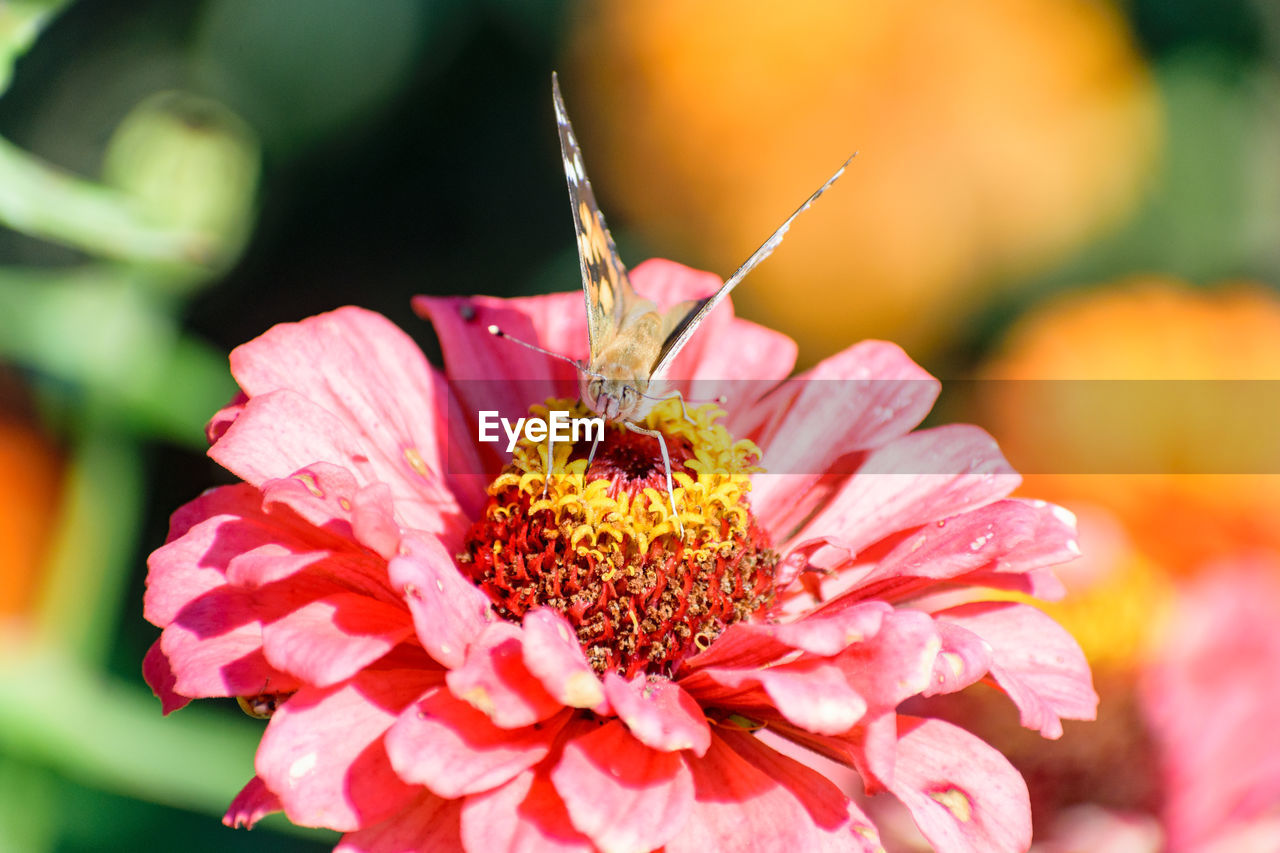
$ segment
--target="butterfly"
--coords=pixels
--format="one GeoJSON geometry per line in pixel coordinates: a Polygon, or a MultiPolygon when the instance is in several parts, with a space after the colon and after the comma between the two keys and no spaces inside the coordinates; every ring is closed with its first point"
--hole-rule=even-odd
{"type": "MultiPolygon", "coordinates": [[[[584,167],[582,155],[562,98],[557,75],[552,73],[553,102],[576,236],[588,325],[589,359],[586,364],[575,363],[580,372],[580,398],[590,410],[606,421],[621,423],[627,430],[657,438],[665,466],[667,490],[676,524],[680,525],[673,489],[670,460],[663,433],[640,426],[639,421],[657,402],[679,397],[678,393],[662,396],[648,394],[651,382],[663,375],[706,318],[745,276],[778,247],[793,221],[841,176],[854,157],[850,156],[838,170],[778,227],[772,235],[712,294],[702,299],[681,302],[664,311],[634,290],[596,200],[584,167]]],[[[501,331],[491,326],[490,332],[506,337],[501,331]]]]}

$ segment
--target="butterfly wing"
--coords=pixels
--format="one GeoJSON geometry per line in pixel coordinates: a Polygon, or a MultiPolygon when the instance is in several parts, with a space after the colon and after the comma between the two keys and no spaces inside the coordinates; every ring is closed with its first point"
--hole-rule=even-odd
{"type": "Polygon", "coordinates": [[[782,241],[793,221],[802,213],[840,177],[856,154],[846,160],[838,170],[783,222],[781,226],[753,253],[714,294],[692,303],[682,303],[672,308],[664,319],[664,325],[671,329],[665,339],[653,372],[654,377],[661,375],[687,343],[702,321],[755,267],[771,254],[782,241]]]}
{"type": "Polygon", "coordinates": [[[553,98],[564,167],[569,191],[577,241],[588,323],[591,360],[613,339],[632,306],[640,301],[629,280],[603,216],[598,207],[584,168],[582,156],[562,99],[557,77],[553,72],[553,98]]]}

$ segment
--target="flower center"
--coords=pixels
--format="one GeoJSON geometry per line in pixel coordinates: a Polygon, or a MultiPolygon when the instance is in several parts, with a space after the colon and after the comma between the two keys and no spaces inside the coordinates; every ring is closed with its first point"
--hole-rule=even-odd
{"type": "MultiPolygon", "coordinates": [[[[552,444],[552,474],[546,475],[547,444],[521,438],[509,466],[488,486],[489,503],[468,534],[464,553],[458,557],[503,617],[517,622],[532,607],[549,606],[561,612],[574,627],[592,666],[600,673],[615,671],[629,678],[641,672],[669,674],[681,661],[707,646],[724,628],[773,603],[773,572],[779,557],[748,506],[749,474],[758,470],[759,449],[750,441],[737,441],[716,421],[724,413],[712,405],[689,407],[687,420],[678,399],[656,405],[640,425],[663,433],[671,461],[677,524],[666,489],[666,472],[657,438],[630,431],[620,424],[608,424],[590,466],[591,440],[552,444]]],[[[572,418],[591,416],[582,403],[554,399],[530,412],[545,419],[550,410],[567,411],[572,418]]]]}

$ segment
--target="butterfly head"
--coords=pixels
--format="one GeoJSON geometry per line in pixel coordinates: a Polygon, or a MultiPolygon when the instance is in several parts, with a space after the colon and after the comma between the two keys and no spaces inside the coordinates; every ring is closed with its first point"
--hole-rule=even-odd
{"type": "Polygon", "coordinates": [[[623,379],[606,377],[598,374],[582,373],[580,385],[581,398],[588,408],[607,421],[617,422],[634,421],[644,414],[650,402],[644,393],[643,385],[647,387],[647,383],[635,377],[623,379]]]}

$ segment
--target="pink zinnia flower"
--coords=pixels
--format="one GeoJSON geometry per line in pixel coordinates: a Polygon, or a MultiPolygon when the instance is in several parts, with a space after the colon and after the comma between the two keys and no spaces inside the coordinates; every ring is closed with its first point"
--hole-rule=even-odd
{"type": "Polygon", "coordinates": [[[1263,853],[1275,850],[1280,836],[1280,643],[1280,563],[1274,553],[1262,551],[1209,565],[1180,595],[1173,615],[1160,634],[1161,641],[1141,680],[1142,707],[1156,742],[1163,794],[1162,818],[1166,836],[1164,849],[1178,853],[1263,853]]]}
{"type": "MultiPolygon", "coordinates": [[[[472,441],[478,409],[577,396],[573,367],[529,354],[486,333],[488,324],[581,359],[587,339],[580,292],[524,299],[422,298],[443,347],[446,373],[433,369],[409,339],[382,317],[353,307],[275,328],[231,354],[242,397],[210,423],[211,457],[246,482],[209,491],[175,513],[168,543],[152,554],[145,615],[163,630],[144,667],[167,712],[196,697],[233,697],[269,718],[250,782],[232,804],[225,822],[244,826],[279,808],[294,822],[344,831],[339,851],[469,850],[695,851],[879,849],[877,830],[833,782],[757,738],[762,729],[857,770],[869,792],[888,791],[905,804],[929,840],[941,851],[1023,851],[1032,837],[1026,786],[1002,755],[958,726],[896,712],[902,701],[987,681],[1010,695],[1025,725],[1056,738],[1063,718],[1092,718],[1096,703],[1087,666],[1073,639],[1039,611],[1020,603],[979,601],[983,587],[1053,595],[1059,588],[1046,567],[1075,555],[1071,517],[1048,504],[1006,498],[1019,481],[987,434],[968,426],[913,431],[937,397],[938,384],[892,344],[865,341],[818,365],[806,378],[846,381],[840,394],[824,382],[785,384],[760,401],[730,390],[725,429],[707,407],[658,406],[646,422],[667,433],[682,498],[682,534],[670,519],[655,440],[610,428],[590,469],[579,446],[546,477],[535,445],[522,444],[509,460],[472,441]]],[[[782,381],[794,367],[795,343],[720,309],[679,357],[674,376],[782,381]]],[[[632,271],[636,288],[662,305],[714,291],[717,277],[654,260],[632,271]]]]}

